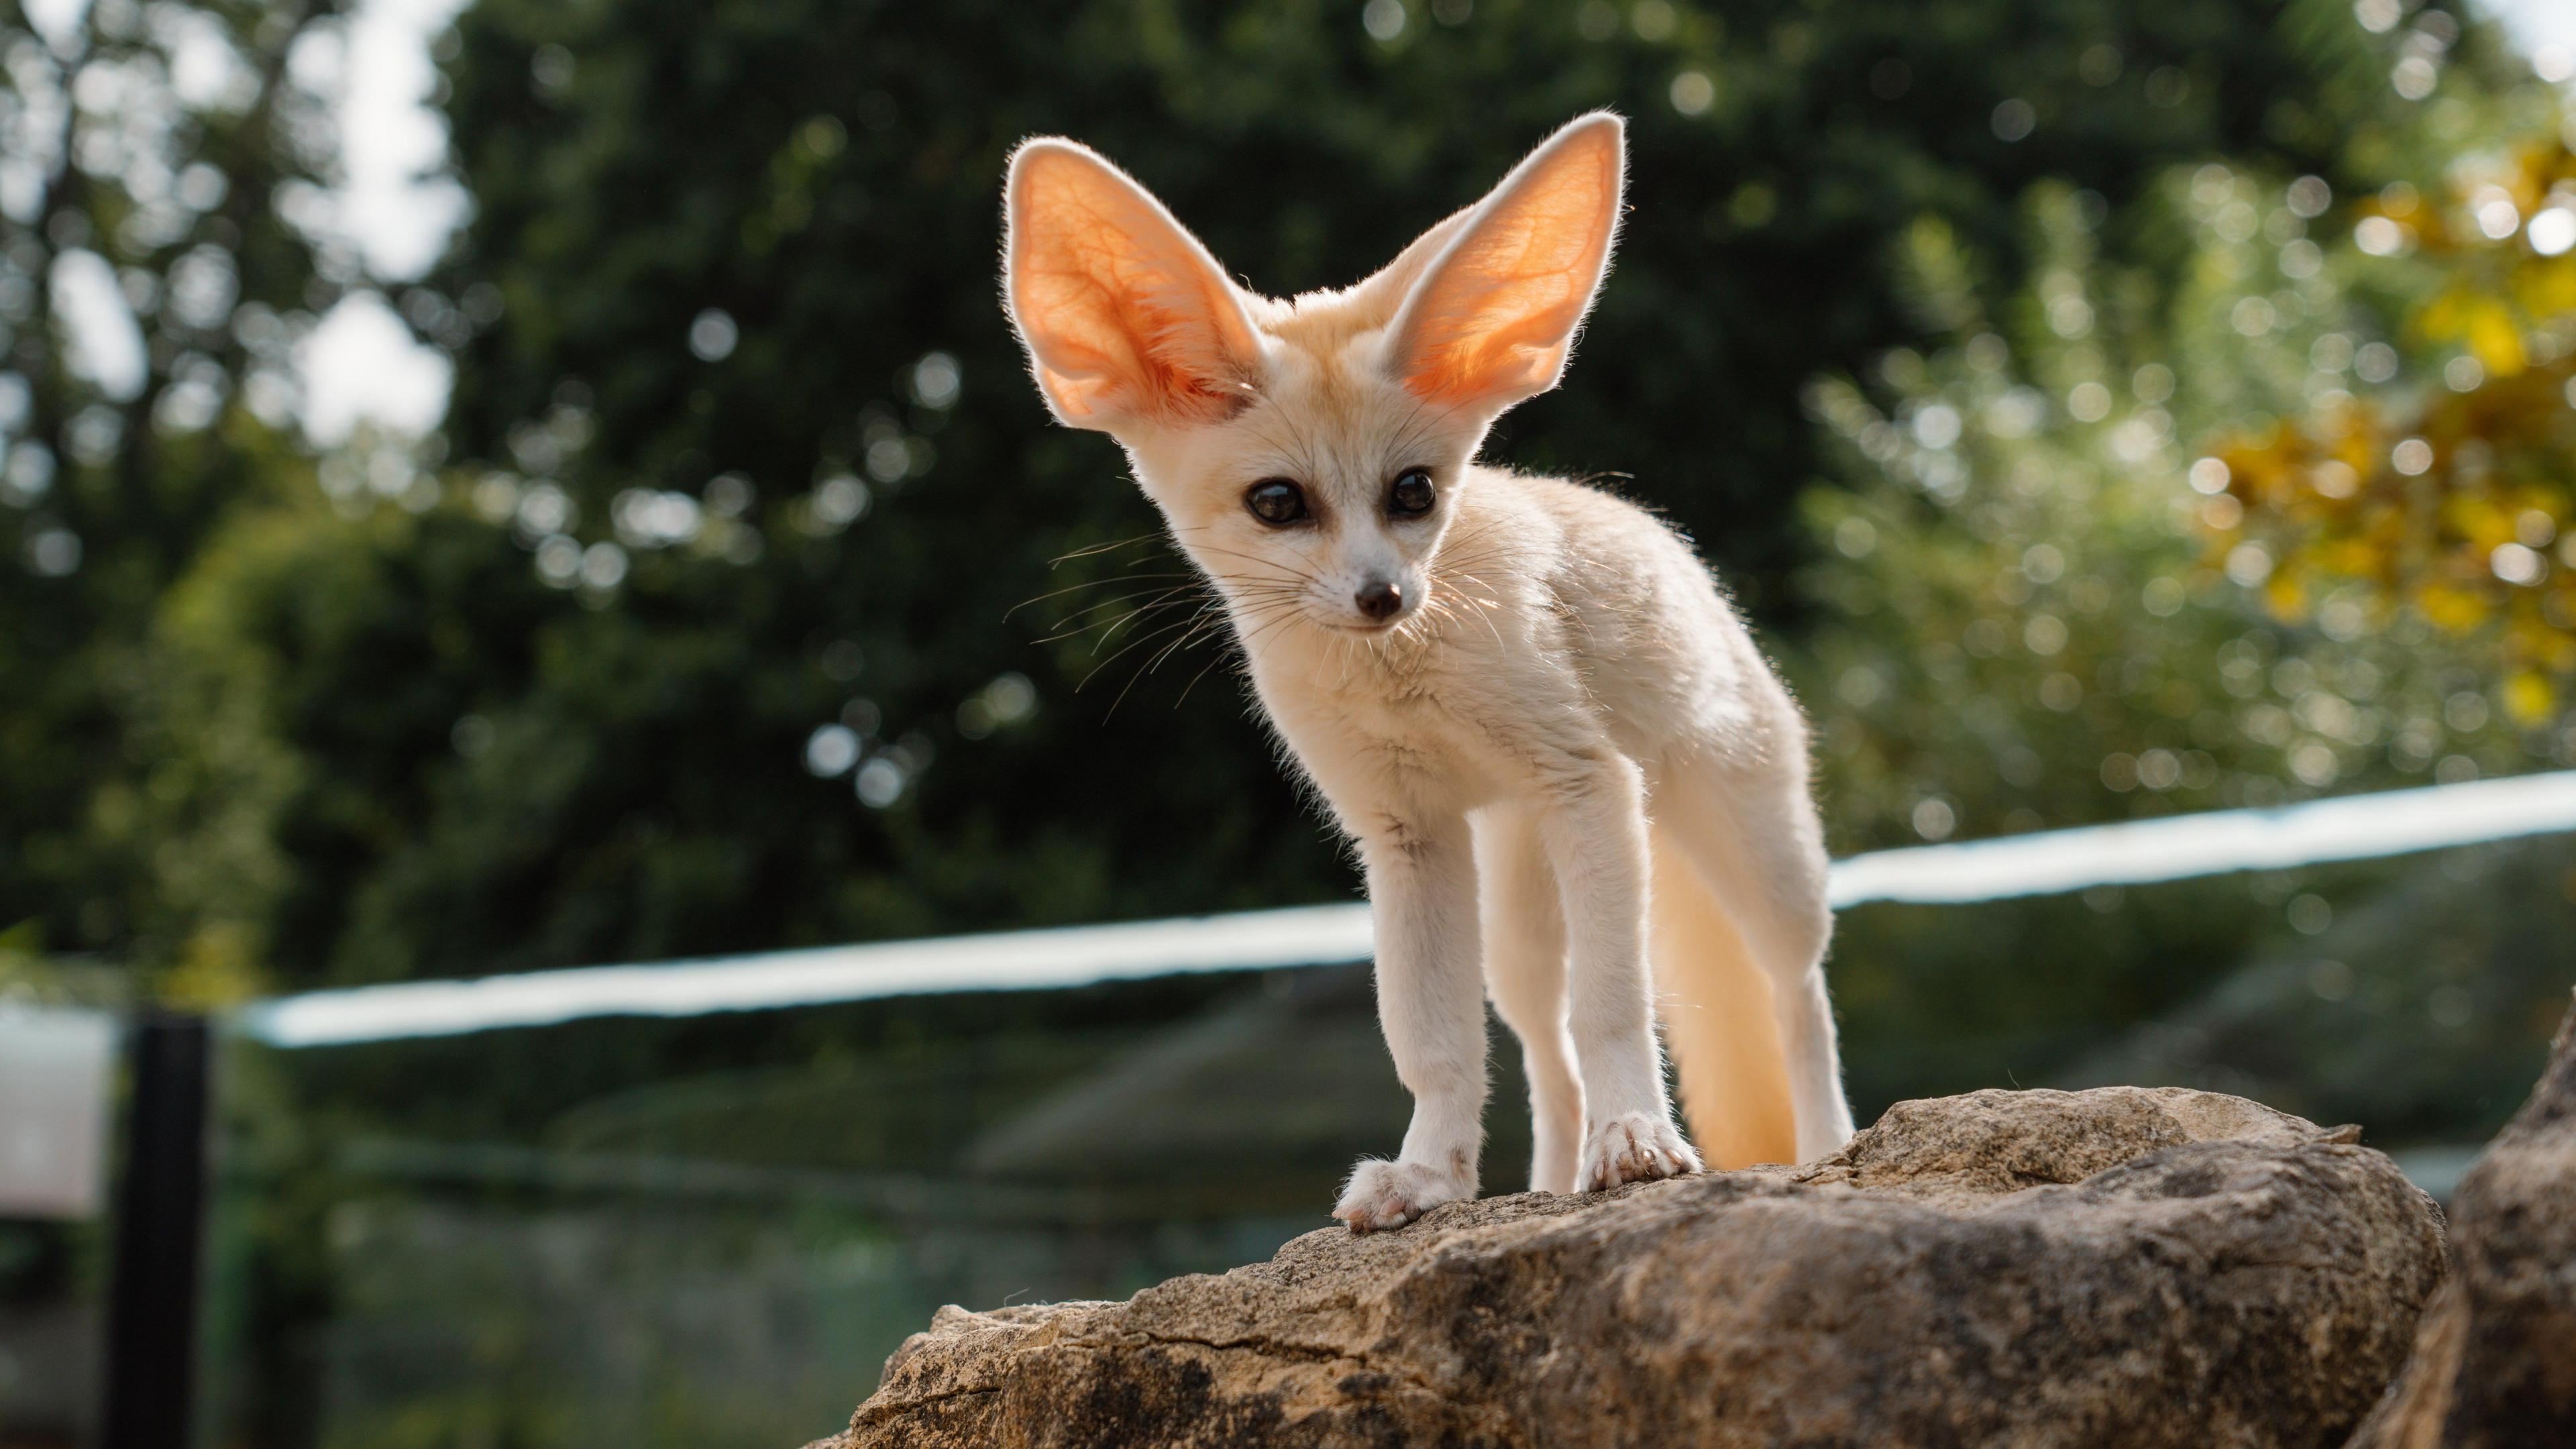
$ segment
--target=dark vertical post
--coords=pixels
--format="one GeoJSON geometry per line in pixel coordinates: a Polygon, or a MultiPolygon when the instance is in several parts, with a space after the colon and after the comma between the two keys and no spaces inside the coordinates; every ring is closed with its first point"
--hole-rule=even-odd
{"type": "Polygon", "coordinates": [[[108,1322],[102,1449],[187,1449],[190,1440],[204,1195],[210,1042],[207,1022],[201,1017],[147,1010],[131,1028],[132,1088],[117,1214],[108,1322]]]}

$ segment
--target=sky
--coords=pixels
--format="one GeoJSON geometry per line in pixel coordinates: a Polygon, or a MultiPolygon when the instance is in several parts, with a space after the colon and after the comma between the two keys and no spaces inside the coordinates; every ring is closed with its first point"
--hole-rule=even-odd
{"type": "MultiPolygon", "coordinates": [[[[357,7],[344,52],[316,62],[337,72],[344,184],[334,193],[332,225],[356,244],[370,275],[387,284],[416,279],[432,266],[470,213],[470,199],[454,180],[436,174],[448,157],[448,129],[430,102],[437,79],[428,46],[462,7],[462,0],[365,0],[357,7]]],[[[379,291],[361,291],[340,302],[298,349],[303,427],[314,441],[325,446],[344,438],[363,419],[397,432],[418,435],[442,421],[453,370],[445,355],[418,342],[379,291]]]]}
{"type": "Polygon", "coordinates": [[[2576,5],[2567,0],[2481,0],[2481,8],[2500,19],[2521,41],[2525,48],[2535,54],[2548,47],[2555,46],[2570,54],[2576,54],[2576,5]]]}
{"type": "MultiPolygon", "coordinates": [[[[414,436],[436,427],[444,415],[453,369],[445,355],[416,341],[382,292],[425,274],[470,214],[470,199],[457,183],[438,174],[447,156],[447,130],[431,102],[436,76],[428,48],[466,0],[359,0],[344,43],[326,40],[295,56],[296,75],[325,94],[336,94],[344,175],[319,222],[357,249],[374,284],[342,299],[298,348],[302,425],[313,442],[326,447],[345,439],[362,420],[414,436]]],[[[59,267],[53,280],[85,370],[110,381],[131,372],[140,383],[141,341],[104,266],[88,269],[59,267]]],[[[2551,76],[2576,72],[2576,0],[2480,0],[2551,76]]],[[[76,26],[89,0],[25,0],[30,21],[48,36],[76,26]]]]}

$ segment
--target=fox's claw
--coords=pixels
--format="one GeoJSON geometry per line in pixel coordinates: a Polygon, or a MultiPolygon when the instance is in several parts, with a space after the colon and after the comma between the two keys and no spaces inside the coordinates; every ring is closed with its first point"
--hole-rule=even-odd
{"type": "Polygon", "coordinates": [[[1401,1228],[1431,1208],[1447,1202],[1469,1199],[1475,1195],[1475,1183],[1461,1180],[1461,1175],[1416,1163],[1370,1159],[1357,1164],[1333,1214],[1357,1233],[1401,1228]]]}
{"type": "Polygon", "coordinates": [[[1703,1171],[1702,1162],[1671,1122],[1645,1113],[1630,1113],[1598,1121],[1587,1131],[1578,1183],[1579,1191],[1598,1191],[1632,1182],[1659,1179],[1703,1171]]]}

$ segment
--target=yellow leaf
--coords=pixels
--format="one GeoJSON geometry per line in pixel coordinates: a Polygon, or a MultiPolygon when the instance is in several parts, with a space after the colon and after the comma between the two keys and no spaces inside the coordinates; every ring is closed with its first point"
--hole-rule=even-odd
{"type": "Polygon", "coordinates": [[[2466,339],[2469,349],[2493,376],[2500,378],[2518,375],[2526,366],[2527,356],[2521,336],[2510,312],[2499,302],[2482,298],[2470,309],[2466,322],[2466,339]]]}
{"type": "Polygon", "coordinates": [[[2515,540],[2516,518],[2492,498],[2482,494],[2454,493],[2444,501],[2443,511],[2450,526],[2469,541],[2476,556],[2481,560],[2500,544],[2515,540]]]}
{"type": "Polygon", "coordinates": [[[2543,722],[2554,709],[2554,690],[2547,679],[2535,672],[2523,671],[2512,676],[2504,685],[2503,700],[2508,716],[2520,725],[2529,726],[2543,722]]]}
{"type": "Polygon", "coordinates": [[[2265,585],[2264,594],[2267,606],[2275,616],[2287,622],[2296,623],[2304,620],[2307,610],[2307,592],[2303,582],[2292,569],[2284,568],[2274,573],[2265,585]]]}
{"type": "Polygon", "coordinates": [[[2417,328],[2429,339],[2440,341],[2455,339],[2464,333],[2466,312],[2475,299],[2463,288],[2455,286],[2446,289],[2425,304],[2416,317],[2417,328]]]}
{"type": "Polygon", "coordinates": [[[2318,566],[2330,572],[2350,577],[2364,577],[2376,572],[2381,560],[2381,552],[2368,540],[2357,537],[2326,541],[2314,550],[2318,566]]]}
{"type": "Polygon", "coordinates": [[[2456,633],[2464,633],[2483,623],[2488,614],[2488,604],[2475,593],[2443,584],[2428,584],[2419,589],[2415,603],[2425,617],[2443,629],[2456,633]]]}
{"type": "Polygon", "coordinates": [[[2516,272],[2518,298],[2527,312],[2537,320],[2552,320],[2576,310],[2576,255],[2527,264],[2516,272]]]}

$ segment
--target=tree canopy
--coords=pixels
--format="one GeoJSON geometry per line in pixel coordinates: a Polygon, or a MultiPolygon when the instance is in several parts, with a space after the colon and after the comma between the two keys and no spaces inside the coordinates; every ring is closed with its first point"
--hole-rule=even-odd
{"type": "MultiPolygon", "coordinates": [[[[2148,334],[2206,257],[2161,190],[2171,168],[2222,157],[2245,176],[2373,195],[2458,148],[2426,116],[2481,94],[2475,36],[2438,8],[2376,35],[2339,2],[1919,6],[1879,0],[1228,7],[1221,12],[1104,0],[1038,18],[1004,6],[479,4],[437,43],[455,169],[473,218],[427,279],[387,288],[405,321],[456,368],[447,424],[424,439],[372,433],[314,455],[292,435],[291,349],[330,304],[370,279],[321,219],[334,168],[322,103],[292,58],[343,34],[341,15],[106,0],[67,38],[12,32],[7,96],[46,185],[11,199],[9,408],[0,718],[0,919],[19,941],[139,963],[180,994],[218,1000],[289,983],[446,974],[1317,899],[1352,887],[1335,845],[1280,772],[1187,577],[1105,441],[1049,427],[1000,318],[993,284],[1001,159],[1029,133],[1075,133],[1145,178],[1254,287],[1281,293],[1352,280],[1487,183],[1565,115],[1606,104],[1632,116],[1635,176],[1621,259],[1566,387],[1508,417],[1491,452],[1510,464],[1594,477],[1670,514],[1792,656],[1828,643],[1851,600],[1822,576],[1800,496],[1847,469],[1809,405],[1812,378],[1866,376],[1872,406],[1906,406],[1874,359],[1953,336],[1905,261],[1928,225],[1976,259],[1995,305],[2054,262],[2024,198],[2046,184],[2129,291],[2099,303],[2148,334]],[[101,371],[51,311],[102,277],[141,337],[139,381],[101,371]],[[2441,89],[2392,87],[2390,65],[2425,65],[2441,89]]],[[[1843,791],[1842,848],[1900,837],[1949,763],[1843,791]]]]}

